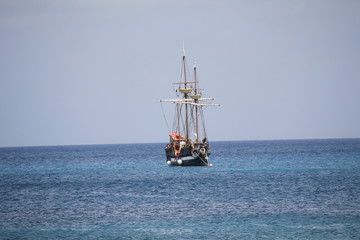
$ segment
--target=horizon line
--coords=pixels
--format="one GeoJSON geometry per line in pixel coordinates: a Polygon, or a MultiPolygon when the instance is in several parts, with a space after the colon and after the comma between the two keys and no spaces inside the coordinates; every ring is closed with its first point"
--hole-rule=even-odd
{"type": "MultiPolygon", "coordinates": [[[[38,145],[29,145],[7,146],[0,146],[0,150],[2,148],[21,148],[42,147],[65,147],[70,146],[68,147],[75,146],[91,146],[112,145],[126,145],[147,144],[166,144],[167,142],[165,141],[163,142],[138,142],[116,143],[96,143],[80,144],[82,143],[76,144],[60,144],[38,145]]],[[[345,138],[338,137],[334,137],[332,138],[300,138],[278,139],[249,139],[227,140],[212,140],[209,142],[237,142],[256,141],[287,141],[308,140],[343,140],[360,139],[360,137],[343,137],[345,138]]]]}

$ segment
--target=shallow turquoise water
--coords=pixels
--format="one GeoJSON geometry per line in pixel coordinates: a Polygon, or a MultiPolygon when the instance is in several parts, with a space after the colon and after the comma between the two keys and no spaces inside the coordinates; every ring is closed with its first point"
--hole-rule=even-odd
{"type": "Polygon", "coordinates": [[[165,159],[164,144],[138,144],[46,147],[0,148],[0,239],[206,239],[360,239],[360,139],[338,140],[247,141],[231,142],[213,142],[211,161],[214,167],[167,167],[165,159]]]}

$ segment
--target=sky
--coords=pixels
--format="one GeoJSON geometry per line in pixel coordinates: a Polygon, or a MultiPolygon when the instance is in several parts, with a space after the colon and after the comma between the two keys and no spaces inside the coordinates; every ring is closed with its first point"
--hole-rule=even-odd
{"type": "MultiPolygon", "coordinates": [[[[215,97],[222,107],[210,107],[204,110],[209,141],[292,139],[360,138],[360,1],[352,0],[141,0],[0,0],[0,147],[16,146],[105,144],[167,142],[168,132],[159,99],[175,97],[172,83],[179,80],[181,69],[182,45],[184,40],[188,67],[196,61],[199,81],[204,91],[204,97],[215,97]]],[[[172,121],[174,105],[162,103],[168,122],[172,121]]]]}

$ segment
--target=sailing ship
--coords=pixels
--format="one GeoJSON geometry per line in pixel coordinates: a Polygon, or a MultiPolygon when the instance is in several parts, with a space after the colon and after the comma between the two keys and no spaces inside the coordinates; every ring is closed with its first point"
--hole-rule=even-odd
{"type": "Polygon", "coordinates": [[[175,106],[175,115],[173,123],[173,127],[169,134],[169,143],[165,146],[166,159],[168,166],[212,166],[209,162],[210,148],[205,127],[205,121],[203,111],[203,107],[210,106],[220,106],[219,104],[211,103],[214,98],[202,98],[202,89],[199,88],[199,83],[197,75],[197,68],[196,64],[194,65],[192,79],[188,79],[187,67],[186,60],[185,51],[183,51],[181,75],[179,82],[175,83],[177,99],[164,99],[159,102],[172,102],[175,106]]]}

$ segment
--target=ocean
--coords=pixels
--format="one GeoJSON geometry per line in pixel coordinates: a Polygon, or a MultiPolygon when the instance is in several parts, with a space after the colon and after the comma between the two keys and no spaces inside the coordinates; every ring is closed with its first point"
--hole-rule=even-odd
{"type": "Polygon", "coordinates": [[[166,143],[141,144],[31,147],[0,148],[0,239],[273,239],[360,239],[360,139],[333,139],[326,140],[247,141],[211,142],[212,154],[209,159],[213,167],[170,167],[166,164],[164,148],[166,143]]]}

